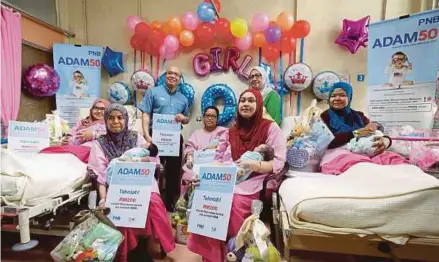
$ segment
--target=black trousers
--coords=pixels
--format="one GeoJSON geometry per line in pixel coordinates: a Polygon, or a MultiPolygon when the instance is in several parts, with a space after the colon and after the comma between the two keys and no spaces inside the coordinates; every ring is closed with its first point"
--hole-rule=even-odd
{"type": "Polygon", "coordinates": [[[163,156],[160,157],[160,161],[164,168],[164,172],[159,176],[159,188],[161,195],[166,207],[168,212],[174,212],[174,206],[180,195],[180,190],[182,171],[181,166],[182,168],[183,143],[183,137],[181,134],[180,141],[179,157],[163,156]]]}

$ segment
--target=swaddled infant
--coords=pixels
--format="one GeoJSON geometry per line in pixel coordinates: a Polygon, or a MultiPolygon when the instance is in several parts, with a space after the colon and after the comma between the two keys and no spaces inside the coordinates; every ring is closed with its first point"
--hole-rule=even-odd
{"type": "Polygon", "coordinates": [[[384,133],[384,129],[383,126],[377,123],[373,123],[376,125],[377,129],[374,133],[367,136],[359,137],[353,137],[347,145],[347,149],[354,153],[365,155],[371,157],[375,155],[375,152],[376,148],[374,147],[375,139],[376,137],[380,137],[384,136],[383,131],[384,133]]]}
{"type": "MultiPolygon", "coordinates": [[[[265,161],[269,161],[274,159],[274,149],[270,146],[266,144],[261,144],[252,151],[248,151],[246,152],[242,155],[241,156],[239,160],[241,161],[248,160],[265,161]]],[[[244,181],[249,177],[252,172],[248,170],[246,170],[242,168],[238,168],[236,184],[238,184],[244,181]]]]}
{"type": "Polygon", "coordinates": [[[149,156],[154,157],[158,156],[158,149],[156,145],[151,143],[148,148],[133,148],[131,149],[126,151],[121,157],[111,160],[108,166],[106,171],[107,175],[107,182],[108,186],[110,184],[115,164],[120,161],[125,162],[147,162],[149,156]]]}

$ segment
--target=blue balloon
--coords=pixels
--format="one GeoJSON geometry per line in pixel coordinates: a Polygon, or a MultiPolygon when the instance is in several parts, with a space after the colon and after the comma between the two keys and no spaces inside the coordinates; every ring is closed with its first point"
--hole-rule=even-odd
{"type": "MultiPolygon", "coordinates": [[[[188,83],[185,83],[183,75],[179,84],[177,87],[177,91],[181,92],[188,100],[188,106],[191,107],[193,103],[195,95],[195,91],[193,87],[193,86],[188,83]]],[[[159,78],[157,82],[157,85],[161,85],[165,84],[166,77],[166,73],[163,73],[159,78]]]]}
{"type": "Polygon", "coordinates": [[[213,4],[203,2],[198,6],[197,13],[201,21],[206,22],[210,22],[214,20],[215,16],[215,11],[213,6],[211,5],[213,4]]]}
{"type": "Polygon", "coordinates": [[[112,77],[120,73],[124,72],[123,59],[123,53],[113,51],[110,47],[106,47],[102,60],[102,64],[109,74],[111,78],[112,77]]]}
{"type": "Polygon", "coordinates": [[[278,81],[277,84],[278,89],[277,91],[281,97],[284,95],[288,95],[289,93],[288,89],[286,89],[285,82],[282,80],[278,81]]]}
{"type": "Polygon", "coordinates": [[[224,84],[213,84],[206,89],[202,96],[201,104],[201,108],[202,114],[208,106],[216,106],[216,100],[220,98],[224,99],[224,107],[223,112],[221,112],[218,118],[218,125],[222,126],[226,124],[235,118],[237,109],[237,100],[234,91],[228,85],[224,84]]]}

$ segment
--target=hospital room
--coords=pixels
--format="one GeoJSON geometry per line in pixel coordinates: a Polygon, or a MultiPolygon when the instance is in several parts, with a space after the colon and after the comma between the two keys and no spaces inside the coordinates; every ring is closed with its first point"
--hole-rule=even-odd
{"type": "Polygon", "coordinates": [[[406,262],[439,261],[439,0],[160,0],[1,0],[1,84],[0,88],[1,128],[1,262],[29,261],[86,262],[96,261],[147,262],[406,262]]]}

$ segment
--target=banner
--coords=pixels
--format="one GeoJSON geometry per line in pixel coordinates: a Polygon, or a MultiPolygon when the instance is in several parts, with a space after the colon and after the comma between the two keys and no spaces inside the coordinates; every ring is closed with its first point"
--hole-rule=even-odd
{"type": "Polygon", "coordinates": [[[439,9],[412,15],[406,18],[390,20],[376,23],[369,25],[368,56],[368,114],[371,120],[381,123],[386,131],[399,127],[409,125],[415,128],[429,129],[433,128],[434,116],[436,111],[435,94],[439,65],[439,46],[438,37],[439,9]]]}
{"type": "Polygon", "coordinates": [[[110,208],[109,218],[117,227],[145,228],[151,193],[153,178],[155,172],[156,164],[147,162],[117,162],[115,165],[107,195],[106,205],[110,208]]]}
{"type": "Polygon", "coordinates": [[[50,146],[49,132],[49,128],[48,124],[40,123],[34,123],[14,121],[9,121],[8,144],[8,150],[19,153],[25,153],[30,154],[37,153],[41,150],[50,146]]]}
{"type": "Polygon", "coordinates": [[[101,67],[101,60],[104,48],[96,46],[77,46],[69,44],[54,44],[53,49],[54,67],[60,77],[61,82],[60,87],[56,95],[56,99],[57,109],[60,113],[60,117],[68,121],[71,128],[79,119],[79,108],[90,108],[95,99],[100,97],[101,67]]]}
{"type": "Polygon", "coordinates": [[[156,144],[159,150],[159,156],[179,156],[180,151],[181,127],[181,123],[175,122],[175,116],[171,115],[157,114],[153,114],[153,125],[152,140],[154,144],[156,144]]]}
{"type": "Polygon", "coordinates": [[[195,189],[191,211],[189,216],[188,231],[197,234],[221,240],[226,240],[235,184],[236,180],[237,166],[200,166],[200,185],[195,189]]]}

